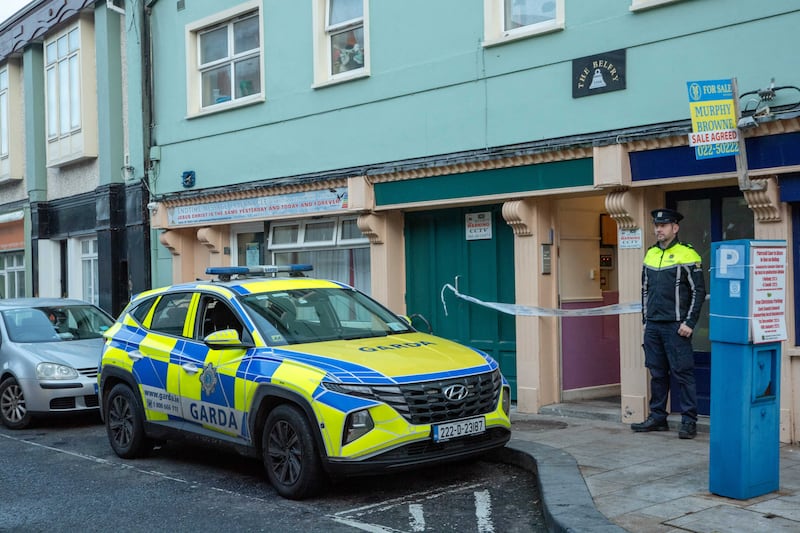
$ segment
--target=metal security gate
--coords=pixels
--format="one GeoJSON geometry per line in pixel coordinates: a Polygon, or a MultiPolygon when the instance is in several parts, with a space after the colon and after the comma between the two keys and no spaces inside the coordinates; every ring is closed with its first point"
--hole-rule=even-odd
{"type": "Polygon", "coordinates": [[[458,290],[482,300],[514,303],[515,286],[514,269],[513,232],[502,217],[500,205],[405,213],[406,279],[406,306],[415,326],[421,329],[424,317],[435,334],[487,352],[499,362],[502,371],[512,385],[512,399],[516,399],[516,334],[515,317],[457,299],[449,290],[445,295],[448,315],[445,314],[441,299],[442,287],[446,284],[458,284],[458,290]],[[468,218],[474,223],[468,232],[467,223],[468,218]]]}

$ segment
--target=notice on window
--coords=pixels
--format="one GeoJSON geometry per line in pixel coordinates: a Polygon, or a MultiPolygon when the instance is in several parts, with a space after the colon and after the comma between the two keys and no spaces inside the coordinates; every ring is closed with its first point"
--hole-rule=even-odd
{"type": "Polygon", "coordinates": [[[470,213],[466,214],[466,240],[475,240],[492,239],[492,216],[491,212],[481,212],[479,213],[470,213]]]}
{"type": "Polygon", "coordinates": [[[751,322],[753,343],[755,344],[787,340],[785,317],[786,255],[786,248],[781,246],[752,246],[751,251],[752,279],[751,302],[752,318],[751,322]]]}

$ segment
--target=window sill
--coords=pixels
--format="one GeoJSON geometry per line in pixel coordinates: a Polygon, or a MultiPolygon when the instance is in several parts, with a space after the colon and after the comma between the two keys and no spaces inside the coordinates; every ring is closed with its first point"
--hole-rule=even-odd
{"type": "Polygon", "coordinates": [[[4,176],[0,176],[0,185],[3,185],[11,183],[19,183],[22,181],[22,177],[20,176],[21,177],[6,175],[4,176]]]}
{"type": "Polygon", "coordinates": [[[505,32],[485,38],[483,43],[483,47],[490,47],[499,45],[536,36],[557,32],[565,29],[565,23],[553,21],[554,22],[544,23],[531,28],[521,28],[505,32]]]}
{"type": "Polygon", "coordinates": [[[667,4],[675,3],[681,0],[632,0],[633,2],[629,9],[630,11],[635,12],[642,11],[661,6],[667,4]]]}
{"type": "Polygon", "coordinates": [[[236,109],[266,102],[266,97],[262,94],[257,95],[253,95],[233,101],[225,102],[225,104],[218,104],[218,106],[195,110],[186,116],[187,119],[192,119],[216,114],[236,109]]]}
{"type": "Polygon", "coordinates": [[[351,71],[323,81],[316,82],[311,85],[312,89],[317,89],[348,82],[354,80],[366,78],[370,76],[370,71],[366,68],[358,70],[351,71]]]}

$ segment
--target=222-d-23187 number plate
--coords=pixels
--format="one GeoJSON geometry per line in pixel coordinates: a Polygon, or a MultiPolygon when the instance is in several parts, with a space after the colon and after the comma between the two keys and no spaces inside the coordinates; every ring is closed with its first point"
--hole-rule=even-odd
{"type": "Polygon", "coordinates": [[[439,424],[433,426],[433,438],[434,442],[440,442],[455,438],[483,433],[485,430],[485,417],[475,417],[454,422],[439,424]]]}

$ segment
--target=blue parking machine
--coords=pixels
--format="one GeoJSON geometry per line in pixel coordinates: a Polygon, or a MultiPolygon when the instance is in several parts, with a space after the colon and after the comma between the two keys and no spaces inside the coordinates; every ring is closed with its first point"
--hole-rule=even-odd
{"type": "Polygon", "coordinates": [[[781,341],[786,340],[785,305],[786,265],[786,240],[733,240],[712,243],[712,263],[710,285],[711,394],[711,415],[709,489],[714,494],[737,499],[747,499],[779,490],[779,395],[781,352],[781,341]]]}

